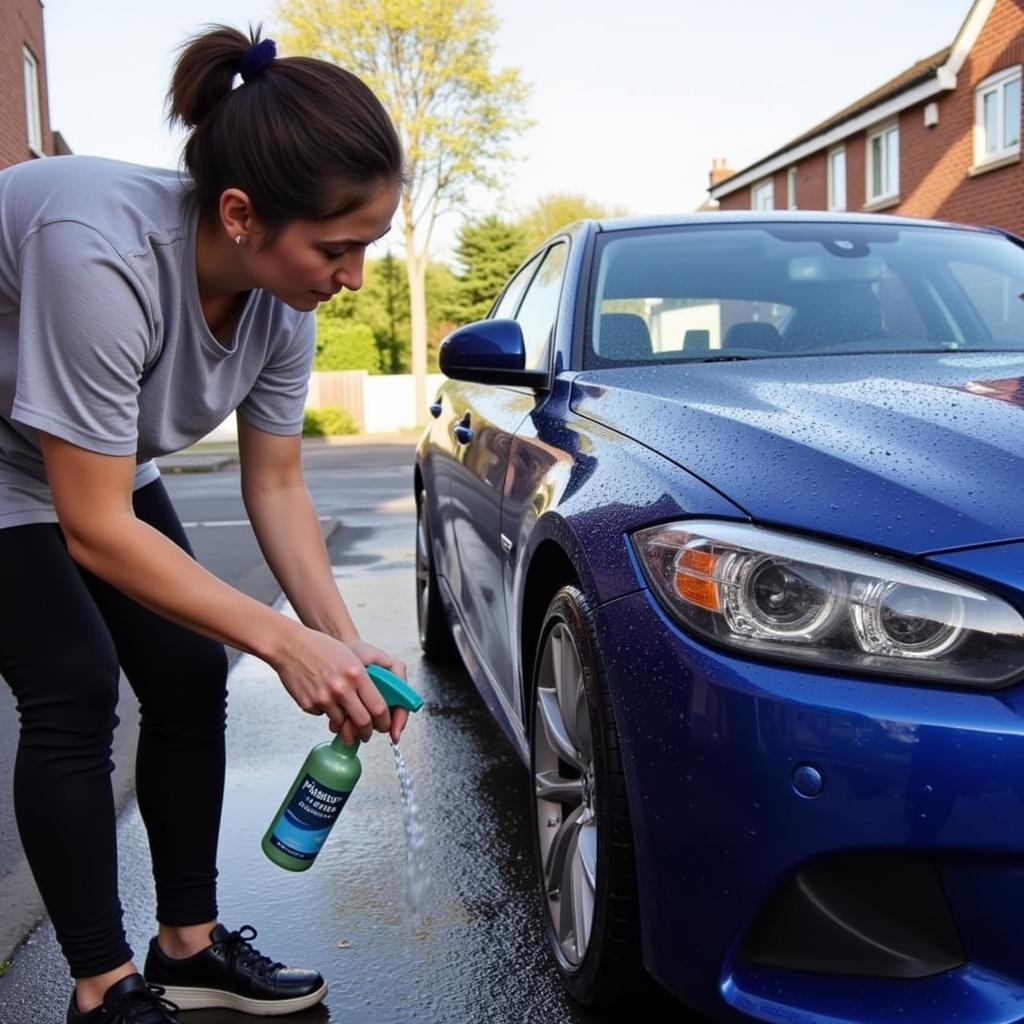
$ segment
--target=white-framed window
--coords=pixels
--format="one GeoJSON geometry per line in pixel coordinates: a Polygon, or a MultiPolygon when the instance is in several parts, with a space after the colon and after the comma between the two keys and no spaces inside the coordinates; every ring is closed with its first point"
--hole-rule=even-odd
{"type": "Polygon", "coordinates": [[[43,155],[42,129],[38,62],[30,50],[23,46],[22,51],[28,147],[34,154],[43,155]]]}
{"type": "Polygon", "coordinates": [[[976,101],[975,120],[975,165],[1020,153],[1021,136],[1021,65],[991,75],[978,86],[975,92],[976,101]]]}
{"type": "Polygon", "coordinates": [[[899,131],[898,124],[890,124],[870,132],[867,137],[866,156],[866,202],[870,204],[898,197],[899,193],[899,131]]]}
{"type": "Polygon", "coordinates": [[[752,202],[751,206],[752,210],[774,210],[775,206],[774,201],[774,182],[770,177],[752,187],[752,202]]]}
{"type": "Polygon", "coordinates": [[[829,151],[827,157],[827,166],[828,210],[845,211],[847,207],[847,195],[846,156],[845,147],[840,146],[829,151]]]}
{"type": "Polygon", "coordinates": [[[797,167],[793,166],[788,169],[787,174],[787,209],[794,210],[798,208],[797,197],[797,167]]]}

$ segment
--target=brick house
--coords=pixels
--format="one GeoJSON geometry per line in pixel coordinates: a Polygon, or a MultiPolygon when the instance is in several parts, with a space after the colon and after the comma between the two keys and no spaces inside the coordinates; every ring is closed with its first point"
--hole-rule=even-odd
{"type": "Polygon", "coordinates": [[[970,223],[993,224],[1024,235],[1024,167],[1021,163],[1021,79],[1024,60],[1024,0],[975,0],[952,45],[918,62],[898,76],[794,140],[738,172],[722,173],[724,165],[713,166],[709,196],[723,210],[760,209],[824,209],[891,213],[970,223]]]}
{"type": "Polygon", "coordinates": [[[58,134],[52,131],[49,122],[42,0],[0,0],[0,168],[35,157],[54,155],[67,150],[58,134]]]}

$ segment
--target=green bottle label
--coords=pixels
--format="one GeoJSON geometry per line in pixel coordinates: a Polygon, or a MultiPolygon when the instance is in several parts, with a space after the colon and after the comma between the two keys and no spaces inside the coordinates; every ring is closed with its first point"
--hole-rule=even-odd
{"type": "Polygon", "coordinates": [[[312,860],[316,857],[350,794],[324,787],[307,772],[288,805],[280,815],[271,833],[270,844],[290,856],[300,860],[312,860]]]}

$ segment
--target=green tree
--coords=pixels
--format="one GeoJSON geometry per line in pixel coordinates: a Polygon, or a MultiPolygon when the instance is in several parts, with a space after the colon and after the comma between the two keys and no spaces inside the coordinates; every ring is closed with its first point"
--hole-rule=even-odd
{"type": "Polygon", "coordinates": [[[383,308],[387,329],[383,336],[378,335],[378,345],[381,350],[381,365],[392,374],[400,373],[402,368],[402,347],[399,343],[399,323],[408,323],[408,303],[407,286],[403,295],[402,282],[406,280],[403,269],[389,250],[379,265],[379,277],[383,300],[383,308]]]}
{"type": "MultiPolygon", "coordinates": [[[[333,324],[361,324],[371,328],[379,359],[374,366],[366,365],[371,372],[408,373],[411,365],[409,295],[404,263],[389,254],[379,260],[367,260],[364,269],[364,285],[358,292],[344,291],[332,301],[321,305],[318,314],[318,331],[333,330],[333,324]]],[[[434,372],[437,366],[436,349],[440,341],[452,328],[452,318],[449,311],[458,282],[448,267],[440,262],[429,265],[426,277],[428,344],[428,370],[434,372]]]]}
{"type": "Polygon", "coordinates": [[[461,227],[456,240],[456,256],[462,268],[452,302],[445,310],[456,323],[466,323],[483,318],[508,278],[527,254],[525,234],[520,226],[500,220],[497,216],[491,215],[477,221],[468,221],[461,227]]]}
{"type": "Polygon", "coordinates": [[[521,217],[520,221],[529,249],[537,246],[549,236],[572,222],[583,219],[625,216],[630,212],[622,206],[608,206],[589,199],[582,194],[570,193],[552,193],[538,199],[521,217]]]}
{"type": "Polygon", "coordinates": [[[427,372],[437,372],[438,368],[437,350],[445,336],[460,325],[451,315],[450,311],[459,285],[458,278],[446,264],[439,262],[431,264],[427,272],[426,280],[428,335],[427,340],[427,372]]]}
{"type": "Polygon", "coordinates": [[[427,372],[434,373],[438,372],[438,350],[444,338],[462,323],[451,315],[460,281],[446,264],[438,262],[431,264],[428,269],[426,283],[428,323],[427,352],[427,372]]]}
{"type": "Polygon", "coordinates": [[[496,173],[511,155],[507,146],[513,136],[528,125],[523,112],[528,91],[517,68],[491,69],[497,20],[486,0],[280,0],[275,12],[283,27],[277,36],[287,50],[331,60],[359,75],[379,96],[395,122],[405,149],[407,180],[401,199],[406,249],[406,267],[409,292],[412,368],[416,378],[417,422],[426,422],[426,403],[423,380],[427,367],[428,324],[426,286],[431,236],[438,216],[463,202],[469,184],[496,185],[496,173]]]}
{"type": "Polygon", "coordinates": [[[365,369],[372,373],[380,373],[380,358],[373,331],[368,324],[342,319],[325,312],[318,314],[317,333],[317,351],[314,361],[314,369],[320,371],[365,369]]]}
{"type": "Polygon", "coordinates": [[[409,345],[410,341],[408,287],[403,262],[395,259],[389,251],[382,260],[366,260],[364,267],[363,287],[357,292],[344,291],[331,302],[320,307],[325,316],[368,325],[372,330],[377,347],[381,371],[385,373],[407,372],[409,365],[409,345]]]}

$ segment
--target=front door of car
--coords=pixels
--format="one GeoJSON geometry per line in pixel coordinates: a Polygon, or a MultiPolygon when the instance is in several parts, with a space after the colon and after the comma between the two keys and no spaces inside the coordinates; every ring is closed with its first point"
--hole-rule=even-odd
{"type": "Polygon", "coordinates": [[[450,384],[434,395],[428,408],[432,417],[428,424],[427,441],[421,455],[421,467],[425,483],[424,498],[428,520],[428,530],[424,540],[429,538],[435,571],[455,588],[457,584],[458,568],[449,518],[450,468],[453,456],[453,417],[451,403],[447,393],[450,384]]]}
{"type": "MultiPolygon", "coordinates": [[[[476,654],[481,658],[496,688],[515,707],[514,663],[506,604],[507,543],[501,535],[501,507],[511,445],[515,432],[546,394],[527,389],[461,382],[451,382],[445,390],[452,403],[452,426],[456,456],[450,464],[450,518],[459,568],[456,598],[476,654]]],[[[492,318],[515,318],[523,329],[527,369],[546,369],[550,360],[550,339],[556,318],[569,243],[562,241],[551,246],[523,268],[512,281],[492,313],[492,318]]]]}

